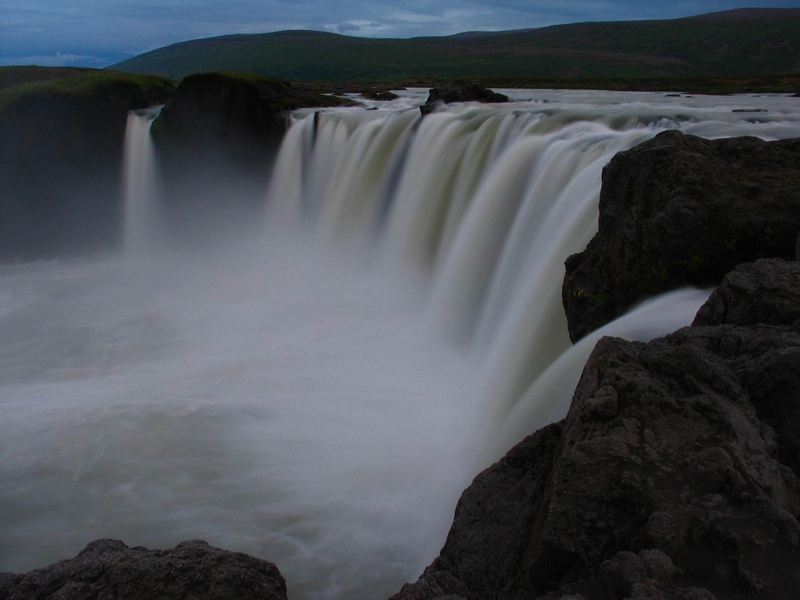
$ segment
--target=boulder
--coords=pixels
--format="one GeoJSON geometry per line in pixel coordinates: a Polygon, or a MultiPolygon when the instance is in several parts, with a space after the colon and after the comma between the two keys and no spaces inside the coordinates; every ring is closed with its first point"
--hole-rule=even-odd
{"type": "Polygon", "coordinates": [[[435,111],[437,107],[446,104],[460,102],[504,103],[509,101],[508,97],[490,90],[478,83],[465,80],[455,80],[454,82],[435,87],[431,89],[425,104],[420,107],[423,116],[435,111]]]}
{"type": "Polygon", "coordinates": [[[566,418],[529,436],[479,476],[461,496],[444,548],[416,583],[406,585],[394,600],[430,600],[450,593],[466,599],[580,598],[591,600],[633,598],[688,599],[791,598],[800,584],[796,558],[800,543],[800,492],[797,436],[800,407],[800,333],[795,311],[799,309],[800,263],[772,259],[744,265],[729,276],[701,310],[696,324],[646,344],[613,338],[601,338],[587,363],[566,418]],[[750,321],[742,324],[742,310],[719,311],[717,306],[746,303],[742,288],[753,301],[750,321]]]}
{"type": "Polygon", "coordinates": [[[772,257],[793,259],[800,223],[800,138],[768,142],[749,137],[709,140],[669,130],[632,149],[616,155],[604,169],[600,196],[598,232],[584,251],[567,258],[562,297],[573,342],[614,319],[647,297],[682,286],[713,287],[737,264],[772,257]]]}
{"type": "Polygon", "coordinates": [[[165,102],[175,85],[165,78],[95,70],[69,70],[59,79],[51,68],[45,73],[51,80],[6,88],[0,96],[0,258],[34,258],[111,248],[120,241],[122,220],[121,167],[125,130],[129,111],[165,102]]]}
{"type": "Polygon", "coordinates": [[[130,548],[119,540],[102,539],[91,543],[74,558],[21,575],[0,574],[0,600],[85,600],[91,598],[114,600],[217,600],[223,598],[234,598],[238,600],[287,600],[286,586],[283,578],[274,564],[244,554],[225,551],[198,540],[184,542],[169,550],[151,550],[141,547],[130,548]]]}
{"type": "Polygon", "coordinates": [[[366,99],[382,101],[390,101],[398,98],[398,95],[387,89],[375,87],[371,87],[361,91],[361,96],[366,99]]]}

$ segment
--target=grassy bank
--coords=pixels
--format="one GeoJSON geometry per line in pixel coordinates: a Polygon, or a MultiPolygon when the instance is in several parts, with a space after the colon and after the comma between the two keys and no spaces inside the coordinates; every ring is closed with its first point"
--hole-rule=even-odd
{"type": "Polygon", "coordinates": [[[131,98],[131,108],[139,108],[143,101],[151,101],[155,103],[165,100],[174,87],[174,83],[167,78],[109,70],[37,67],[22,66],[24,67],[3,67],[0,71],[0,111],[23,98],[46,96],[60,96],[78,99],[92,95],[119,95],[131,98]]]}

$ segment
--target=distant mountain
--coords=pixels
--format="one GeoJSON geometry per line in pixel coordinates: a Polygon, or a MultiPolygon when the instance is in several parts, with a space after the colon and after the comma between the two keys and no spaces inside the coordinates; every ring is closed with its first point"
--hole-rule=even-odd
{"type": "Polygon", "coordinates": [[[195,72],[224,70],[249,71],[296,81],[399,81],[413,78],[500,77],[683,77],[800,74],[800,9],[773,9],[756,8],[725,11],[672,20],[579,23],[534,29],[497,32],[470,32],[444,37],[427,37],[407,39],[360,38],[315,31],[295,31],[215,37],[174,44],[112,65],[116,69],[179,78],[195,72]]]}

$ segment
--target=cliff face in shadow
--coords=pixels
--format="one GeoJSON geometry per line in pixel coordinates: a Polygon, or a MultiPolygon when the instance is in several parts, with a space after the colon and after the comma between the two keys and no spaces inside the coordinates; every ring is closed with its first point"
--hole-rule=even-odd
{"type": "Polygon", "coordinates": [[[570,338],[574,341],[621,315],[638,302],[659,293],[687,285],[706,287],[716,285],[737,264],[767,257],[793,258],[800,225],[800,138],[770,142],[748,137],[708,140],[669,130],[630,150],[618,154],[604,169],[598,232],[584,251],[567,259],[562,296],[569,323],[570,338]]]}
{"type": "Polygon", "coordinates": [[[192,235],[213,236],[229,222],[238,226],[251,219],[262,207],[272,164],[283,136],[289,125],[288,111],[306,107],[338,106],[348,103],[338,98],[297,89],[286,81],[247,73],[220,72],[190,75],[183,80],[154,123],[152,131],[159,153],[165,206],[172,231],[169,237],[179,237],[190,231],[192,235]]]}
{"type": "Polygon", "coordinates": [[[70,78],[6,88],[0,96],[0,258],[29,258],[110,248],[119,240],[121,224],[121,163],[128,111],[164,102],[173,89],[173,84],[166,79],[108,72],[90,72],[70,78]]]}
{"type": "Polygon", "coordinates": [[[261,207],[272,161],[288,125],[288,111],[303,107],[330,106],[346,103],[342,99],[295,89],[283,80],[238,73],[212,73],[189,76],[177,86],[164,78],[103,71],[67,71],[71,76],[52,80],[53,73],[21,73],[33,82],[0,89],[0,258],[30,258],[111,249],[122,241],[122,156],[128,111],[167,103],[152,130],[158,147],[165,192],[162,199],[177,236],[189,220],[215,234],[227,220],[248,219],[261,207]],[[36,81],[36,75],[51,77],[48,81],[36,81]]]}

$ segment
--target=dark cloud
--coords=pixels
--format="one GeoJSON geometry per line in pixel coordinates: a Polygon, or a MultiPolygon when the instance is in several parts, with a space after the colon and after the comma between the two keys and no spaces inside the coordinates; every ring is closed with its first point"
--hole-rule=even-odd
{"type": "Polygon", "coordinates": [[[49,64],[70,64],[90,66],[103,66],[142,52],[184,40],[236,33],[250,33],[297,29],[325,30],[368,37],[409,37],[429,35],[447,35],[465,31],[531,28],[570,22],[672,18],[735,8],[761,6],[796,7],[798,0],[680,0],[669,3],[653,3],[629,0],[307,0],[302,2],[283,0],[76,0],[57,2],[42,0],[4,0],[0,12],[0,64],[20,64],[23,60],[49,64]]]}

